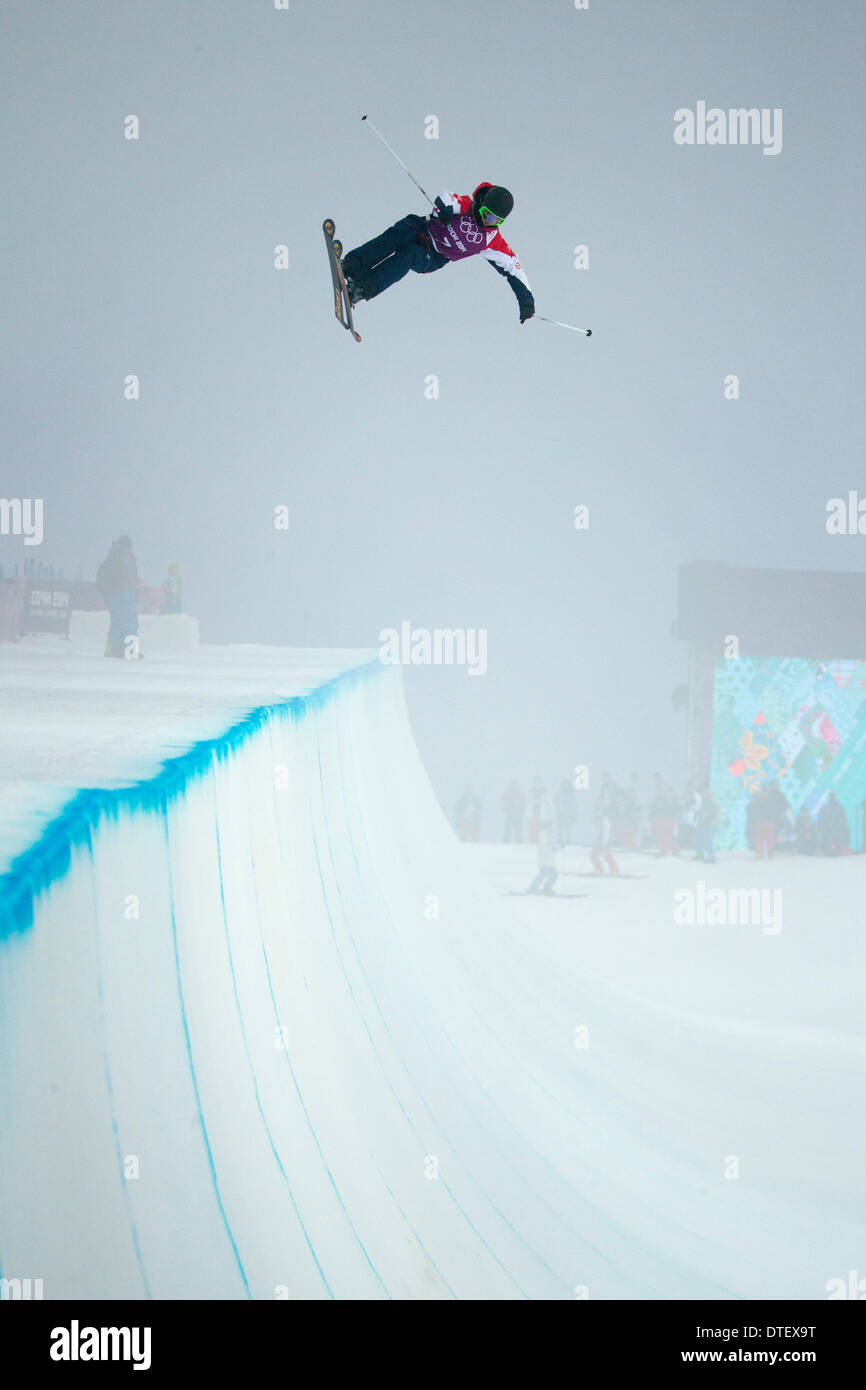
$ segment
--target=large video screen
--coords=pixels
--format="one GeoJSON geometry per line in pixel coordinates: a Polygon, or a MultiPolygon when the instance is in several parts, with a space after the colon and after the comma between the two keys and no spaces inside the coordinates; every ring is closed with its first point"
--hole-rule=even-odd
{"type": "Polygon", "coordinates": [[[712,789],[722,812],[717,841],[719,848],[746,848],[746,810],[754,791],[776,780],[795,819],[803,806],[815,819],[829,793],[833,791],[845,810],[853,850],[863,848],[864,804],[866,800],[866,662],[846,660],[816,661],[803,659],[737,658],[719,661],[716,667],[713,724],[712,789]]]}

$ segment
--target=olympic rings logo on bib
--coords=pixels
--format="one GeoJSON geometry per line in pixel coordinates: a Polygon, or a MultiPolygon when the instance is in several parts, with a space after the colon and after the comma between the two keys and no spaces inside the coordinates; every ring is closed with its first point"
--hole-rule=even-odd
{"type": "Polygon", "coordinates": [[[459,226],[467,241],[471,244],[477,244],[485,239],[484,234],[477,226],[473,219],[464,216],[460,221],[459,226]]]}

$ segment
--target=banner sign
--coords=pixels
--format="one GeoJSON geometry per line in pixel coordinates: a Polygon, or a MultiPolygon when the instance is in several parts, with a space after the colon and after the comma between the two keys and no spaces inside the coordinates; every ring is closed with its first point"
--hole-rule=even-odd
{"type": "Polygon", "coordinates": [[[68,637],[71,611],[71,594],[68,586],[59,587],[35,581],[28,590],[22,625],[23,630],[29,632],[46,632],[68,637]]]}

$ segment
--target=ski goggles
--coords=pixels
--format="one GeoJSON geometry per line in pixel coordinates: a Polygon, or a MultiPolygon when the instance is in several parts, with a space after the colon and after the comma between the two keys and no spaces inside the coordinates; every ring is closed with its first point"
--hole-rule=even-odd
{"type": "Polygon", "coordinates": [[[487,226],[500,226],[504,222],[505,218],[493,212],[483,204],[479,210],[480,216],[487,226]]]}

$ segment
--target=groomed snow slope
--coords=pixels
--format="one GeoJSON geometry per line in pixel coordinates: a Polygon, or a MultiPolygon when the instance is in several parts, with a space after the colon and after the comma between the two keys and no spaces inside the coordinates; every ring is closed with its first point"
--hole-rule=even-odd
{"type": "MultiPolygon", "coordinates": [[[[851,1032],[781,1021],[742,1027],[675,1006],[653,1007],[633,987],[617,993],[615,960],[585,970],[578,927],[595,899],[529,905],[500,897],[473,871],[434,799],[410,733],[399,674],[374,662],[239,649],[193,666],[67,663],[23,659],[8,687],[21,724],[41,717],[35,692],[53,688],[38,784],[14,780],[0,800],[9,865],[0,889],[0,1269],[5,1278],[43,1278],[45,1298],[490,1298],[657,1297],[824,1297],[825,1280],[845,1274],[864,1246],[860,1209],[861,1135],[850,1115],[865,1050],[851,1032]],[[55,781],[64,745],[78,785],[97,789],[77,794],[55,781]],[[743,1178],[725,1180],[724,1160],[740,1152],[743,1178]],[[590,1026],[590,1048],[573,1046],[577,1026],[590,1026]]],[[[745,949],[758,955],[776,946],[758,932],[745,949]]],[[[625,885],[593,885],[596,899],[625,885]]]]}

